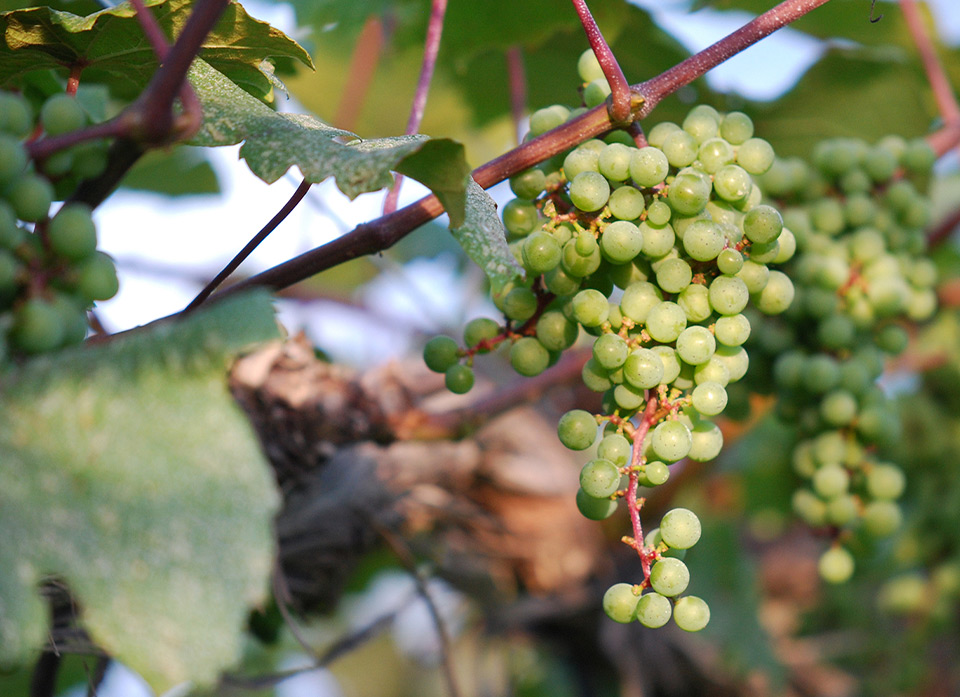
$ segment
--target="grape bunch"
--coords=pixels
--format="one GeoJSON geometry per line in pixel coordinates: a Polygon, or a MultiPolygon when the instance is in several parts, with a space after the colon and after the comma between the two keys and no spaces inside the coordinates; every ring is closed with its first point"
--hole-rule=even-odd
{"type": "Polygon", "coordinates": [[[108,299],[115,294],[119,286],[113,261],[97,249],[97,235],[90,207],[81,203],[66,203],[50,217],[52,203],[74,191],[79,181],[99,174],[107,163],[103,144],[84,143],[62,150],[39,162],[30,160],[25,142],[71,132],[87,125],[87,115],[72,96],[57,93],[42,104],[35,124],[33,106],[23,95],[0,91],[0,364],[11,356],[31,356],[81,342],[88,330],[87,311],[95,301],[108,299]]]}
{"type": "Polygon", "coordinates": [[[779,418],[797,425],[800,438],[793,452],[794,469],[808,485],[795,491],[792,508],[807,524],[827,530],[834,542],[820,559],[820,574],[829,582],[845,582],[854,572],[854,558],[842,544],[857,528],[876,538],[890,535],[900,527],[901,512],[897,502],[906,484],[902,468],[877,456],[876,449],[895,440],[902,429],[894,404],[876,384],[884,370],[885,356],[901,353],[909,342],[905,323],[930,319],[936,308],[936,268],[926,256],[925,226],[930,220],[930,201],[917,189],[929,175],[935,156],[923,139],[911,142],[889,136],[873,146],[856,139],[823,141],[814,152],[812,166],[798,159],[778,160],[760,180],[766,194],[775,198],[794,237],[797,251],[786,269],[796,284],[796,301],[780,318],[767,320],[750,341],[755,356],[772,364],[772,371],[757,371],[755,377],[772,374],[779,418]]]}
{"type": "MultiPolygon", "coordinates": [[[[602,395],[601,414],[575,408],[561,417],[557,431],[562,444],[578,452],[596,447],[596,456],[583,466],[576,502],[583,515],[596,521],[611,516],[623,499],[630,513],[633,535],[623,538],[640,556],[644,577],[639,584],[615,584],[603,599],[609,617],[622,622],[637,619],[649,627],[663,626],[672,614],[678,626],[694,632],[710,619],[707,604],[694,596],[677,597],[685,591],[690,575],[680,556],[700,538],[700,524],[694,512],[680,508],[666,514],[657,532],[642,534],[639,488],[659,486],[669,478],[671,465],[687,458],[704,462],[718,456],[724,439],[713,419],[722,413],[728,401],[726,387],[744,377],[750,360],[743,346],[752,329],[744,311],[750,302],[763,313],[778,314],[787,309],[795,294],[790,278],[766,265],[788,261],[796,246],[777,209],[761,203],[762,195],[753,179],[771,167],[775,156],[769,143],[754,136],[751,118],[739,112],[722,115],[710,106],[698,106],[680,124],[659,123],[639,143],[625,131],[614,131],[602,140],[590,140],[510,179],[514,198],[501,210],[511,249],[526,271],[526,279],[492,298],[505,319],[478,318],[465,325],[463,348],[452,337],[438,336],[428,341],[423,354],[428,368],[443,373],[449,390],[462,393],[472,387],[474,356],[508,344],[510,365],[522,376],[536,376],[551,365],[584,334],[590,337],[593,353],[582,369],[583,384],[602,395]]],[[[579,61],[585,104],[599,103],[609,92],[598,87],[603,72],[589,51],[579,61]]],[[[531,138],[564,123],[581,111],[554,104],[530,116],[531,138]]]]}

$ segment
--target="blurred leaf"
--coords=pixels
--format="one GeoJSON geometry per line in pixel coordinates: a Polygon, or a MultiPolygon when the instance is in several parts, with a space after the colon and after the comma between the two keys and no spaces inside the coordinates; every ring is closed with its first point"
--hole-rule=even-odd
{"type": "Polygon", "coordinates": [[[232,145],[244,141],[240,153],[254,173],[269,184],[275,181],[296,164],[308,181],[319,182],[333,175],[341,191],[352,198],[362,193],[382,189],[393,184],[392,170],[411,176],[435,192],[456,225],[461,221],[468,168],[466,164],[462,145],[449,140],[431,140],[424,136],[407,136],[359,141],[354,134],[327,125],[312,116],[277,113],[241,90],[223,75],[198,59],[191,68],[190,80],[203,106],[204,124],[191,143],[195,145],[212,146],[232,145]]]}
{"type": "Polygon", "coordinates": [[[180,322],[161,324],[95,347],[83,346],[31,361],[5,380],[0,397],[0,524],[6,538],[0,553],[0,664],[23,661],[47,639],[46,611],[37,592],[37,584],[49,576],[63,579],[83,610],[81,622],[97,644],[142,675],[158,693],[187,680],[206,685],[216,679],[222,669],[239,658],[248,608],[264,598],[273,556],[272,520],[280,499],[252,428],[229,394],[225,377],[231,355],[279,334],[268,294],[259,293],[219,303],[180,322]]]}
{"type": "Polygon", "coordinates": [[[466,218],[462,227],[452,228],[452,232],[466,253],[484,271],[490,282],[492,295],[498,295],[508,283],[523,277],[524,273],[514,257],[506,241],[506,232],[497,211],[496,205],[490,196],[471,178],[467,190],[466,218]]]}
{"type": "Polygon", "coordinates": [[[158,193],[174,196],[221,193],[220,185],[214,169],[198,149],[180,146],[168,151],[152,150],[142,157],[138,161],[122,180],[121,186],[128,189],[158,193]]]}
{"type": "MultiPolygon", "coordinates": [[[[134,97],[145,87],[158,66],[153,51],[140,28],[133,5],[124,3],[84,17],[43,6],[0,14],[0,28],[6,40],[0,44],[0,84],[11,84],[34,70],[54,69],[65,75],[73,65],[84,65],[83,80],[107,83],[118,96],[134,97]]],[[[238,2],[231,2],[204,42],[200,55],[231,79],[261,95],[269,94],[271,87],[270,79],[260,71],[260,63],[267,57],[293,57],[311,67],[311,58],[298,44],[276,29],[249,16],[238,2]]],[[[146,4],[168,37],[178,37],[192,9],[194,0],[146,0],[146,4]]]]}

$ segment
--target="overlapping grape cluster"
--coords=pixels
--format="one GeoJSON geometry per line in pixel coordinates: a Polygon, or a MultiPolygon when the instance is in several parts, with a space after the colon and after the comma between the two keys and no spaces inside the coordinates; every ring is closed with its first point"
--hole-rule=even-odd
{"type": "MultiPolygon", "coordinates": [[[[645,578],[638,584],[617,584],[608,591],[603,604],[612,619],[661,626],[672,616],[681,628],[696,632],[709,621],[709,608],[699,597],[676,598],[685,591],[690,575],[679,555],[700,538],[700,523],[691,511],[679,508],[666,514],[659,529],[644,537],[640,526],[638,489],[665,483],[672,464],[688,458],[705,462],[719,454],[724,438],[713,420],[727,405],[726,386],[743,378],[750,361],[743,347],[752,327],[743,311],[751,301],[763,313],[778,314],[789,306],[795,293],[789,277],[766,266],[788,260],[796,245],[776,209],[763,204],[753,178],[769,169],[775,158],[769,143],[753,136],[753,122],[743,113],[720,114],[709,106],[694,107],[680,126],[663,122],[651,129],[644,145],[620,130],[601,140],[591,140],[510,180],[515,197],[501,212],[513,252],[527,272],[527,281],[493,298],[507,322],[482,317],[465,326],[463,349],[450,337],[436,337],[425,346],[425,361],[432,370],[445,373],[449,389],[465,393],[473,384],[473,357],[508,342],[510,363],[520,375],[537,376],[585,333],[593,337],[592,355],[581,372],[586,387],[603,394],[601,414],[576,409],[562,416],[557,430],[562,443],[574,450],[590,450],[603,430],[596,454],[582,469],[577,504],[584,516],[598,520],[610,516],[625,498],[635,536],[623,538],[641,557],[645,578]]],[[[558,105],[536,111],[530,119],[531,136],[538,136],[579,113],[558,105]]],[[[603,74],[590,52],[579,61],[586,104],[603,74]]]]}
{"type": "Polygon", "coordinates": [[[826,140],[814,151],[813,167],[798,159],[779,161],[760,179],[766,193],[776,199],[795,238],[797,251],[787,270],[796,285],[796,300],[783,317],[758,329],[751,344],[771,358],[780,418],[797,424],[801,438],[793,454],[794,468],[808,485],[796,492],[792,503],[797,514],[809,524],[829,530],[835,542],[820,560],[821,575],[830,582],[843,582],[854,572],[854,558],[841,543],[856,528],[876,537],[891,535],[900,525],[901,513],[896,500],[904,490],[905,478],[899,466],[881,460],[871,451],[897,437],[901,429],[895,406],[875,383],[884,371],[884,357],[902,352],[909,338],[903,323],[930,318],[936,309],[936,268],[925,255],[926,243],[923,229],[930,219],[930,202],[916,188],[929,174],[935,155],[923,140],[909,142],[890,136],[873,146],[854,139],[826,140]]]}
{"type": "Polygon", "coordinates": [[[67,203],[49,218],[52,203],[73,191],[79,181],[101,173],[106,163],[104,145],[85,143],[60,151],[41,162],[31,162],[24,141],[67,133],[87,125],[86,114],[73,97],[61,93],[46,100],[39,111],[39,122],[35,124],[31,103],[18,94],[0,92],[0,363],[10,355],[34,355],[83,341],[88,329],[86,312],[95,300],[109,299],[119,288],[113,260],[97,250],[97,235],[90,208],[82,203],[67,203]]]}

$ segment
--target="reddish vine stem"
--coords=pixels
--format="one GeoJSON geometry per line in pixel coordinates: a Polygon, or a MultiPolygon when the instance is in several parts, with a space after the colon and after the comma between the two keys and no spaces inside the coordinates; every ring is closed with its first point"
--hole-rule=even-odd
{"type": "Polygon", "coordinates": [[[71,96],[75,96],[78,90],[82,72],[85,66],[82,64],[74,64],[70,69],[70,73],[67,80],[65,93],[71,96]]]}
{"type": "Polygon", "coordinates": [[[337,126],[346,130],[353,131],[359,118],[365,98],[369,90],[385,41],[385,33],[383,21],[378,16],[370,16],[366,21],[355,45],[347,75],[347,80],[334,121],[337,126]]]}
{"type": "MultiPolygon", "coordinates": [[[[363,224],[341,237],[232,286],[219,294],[226,296],[252,287],[285,288],[322,271],[354,258],[386,249],[423,224],[440,215],[443,209],[436,197],[431,195],[376,220],[363,224]]],[[[723,39],[651,80],[632,86],[631,114],[634,119],[645,118],[663,98],[703,75],[718,64],[828,1],[824,0],[786,0],[723,39]]],[[[614,127],[603,104],[475,169],[472,176],[481,187],[486,188],[614,127]]]]}
{"type": "Polygon", "coordinates": [[[655,421],[659,405],[658,397],[654,396],[649,399],[640,422],[631,436],[633,443],[631,459],[628,476],[629,480],[626,496],[633,534],[634,547],[640,556],[645,582],[649,579],[652,556],[646,553],[644,547],[644,536],[640,514],[644,500],[637,497],[639,486],[639,470],[645,463],[645,458],[643,454],[643,444],[647,434],[655,421]]]}
{"type": "Polygon", "coordinates": [[[900,6],[910,33],[915,43],[936,101],[941,116],[946,124],[960,122],[960,108],[943,66],[936,53],[933,41],[925,26],[916,4],[915,0],[900,0],[900,6]]]}
{"type": "Polygon", "coordinates": [[[60,151],[80,143],[103,138],[123,138],[130,134],[133,122],[128,113],[124,112],[114,119],[60,135],[46,138],[27,143],[26,149],[30,157],[35,160],[42,160],[60,151]]]}
{"type": "Polygon", "coordinates": [[[515,45],[507,50],[506,55],[511,111],[511,115],[516,135],[516,142],[521,144],[523,136],[523,121],[527,107],[527,84],[522,47],[515,45]]]}
{"type": "Polygon", "coordinates": [[[611,105],[609,109],[612,123],[626,123],[631,121],[631,88],[612,51],[603,36],[587,5],[585,0],[572,0],[574,6],[594,54],[597,59],[611,90],[611,105]]]}
{"type": "Polygon", "coordinates": [[[206,300],[223,281],[232,274],[267,237],[274,230],[278,227],[303,199],[311,188],[312,184],[304,179],[287,202],[274,216],[233,258],[201,291],[184,310],[184,314],[188,313],[195,309],[206,300]]]}
{"type": "Polygon", "coordinates": [[[200,127],[202,114],[188,112],[186,102],[181,123],[175,123],[173,104],[185,83],[188,70],[201,48],[204,41],[228,5],[229,0],[199,0],[175,43],[164,58],[162,63],[145,90],[138,111],[144,118],[141,124],[142,133],[151,141],[162,142],[178,125],[181,137],[191,135],[200,127]]]}
{"type": "MultiPolygon", "coordinates": [[[[433,0],[427,32],[421,69],[409,118],[405,131],[405,135],[412,135],[417,133],[421,124],[434,71],[441,40],[447,4],[447,0],[433,0]]],[[[388,192],[384,202],[383,213],[387,214],[396,210],[403,179],[403,175],[397,174],[393,185],[388,192]]]]}

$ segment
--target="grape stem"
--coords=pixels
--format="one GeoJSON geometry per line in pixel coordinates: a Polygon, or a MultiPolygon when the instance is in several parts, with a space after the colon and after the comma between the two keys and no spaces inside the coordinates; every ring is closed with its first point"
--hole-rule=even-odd
{"type": "Polygon", "coordinates": [[[916,45],[941,116],[946,124],[952,124],[960,122],[960,108],[943,66],[936,53],[932,39],[924,24],[915,0],[900,0],[900,6],[910,33],[916,45]]]}
{"type": "MultiPolygon", "coordinates": [[[[444,209],[432,194],[376,220],[362,224],[343,236],[229,287],[215,297],[226,296],[253,287],[281,289],[351,259],[381,251],[391,246],[418,227],[441,214],[444,209]]],[[[636,120],[646,117],[663,98],[700,77],[714,67],[775,31],[823,4],[829,0],[786,0],[731,34],[655,78],[631,87],[631,118],[636,120]]],[[[474,170],[473,177],[481,187],[486,188],[572,147],[611,130],[614,126],[604,105],[600,105],[474,170]]]]}
{"type": "Polygon", "coordinates": [[[632,545],[640,557],[644,576],[641,586],[646,586],[649,582],[650,571],[652,563],[656,556],[656,552],[645,547],[640,511],[645,500],[637,497],[639,486],[639,473],[645,462],[645,457],[643,453],[643,444],[649,430],[656,421],[658,409],[660,403],[658,397],[654,396],[649,398],[641,420],[631,435],[632,441],[631,461],[628,471],[628,486],[626,498],[633,534],[633,541],[632,545]]]}
{"type": "Polygon", "coordinates": [[[611,122],[615,124],[626,124],[632,122],[631,113],[631,88],[616,58],[602,34],[587,5],[585,0],[572,0],[574,6],[594,54],[611,89],[611,98],[608,110],[611,122]]]}
{"type": "Polygon", "coordinates": [[[86,64],[81,63],[77,63],[71,66],[69,75],[67,80],[65,93],[71,96],[75,96],[79,87],[81,75],[86,64]]]}
{"type": "MultiPolygon", "coordinates": [[[[447,0],[433,0],[424,49],[424,54],[419,77],[411,110],[405,132],[406,136],[416,134],[421,124],[434,71],[441,40],[447,4],[447,0]]],[[[403,179],[403,175],[397,174],[393,185],[388,192],[384,202],[383,211],[384,215],[396,211],[399,194],[403,179]]]]}
{"type": "Polygon", "coordinates": [[[506,54],[512,119],[516,135],[516,143],[521,143],[524,135],[522,131],[523,121],[527,106],[527,87],[522,47],[515,45],[507,50],[506,54]]]}

